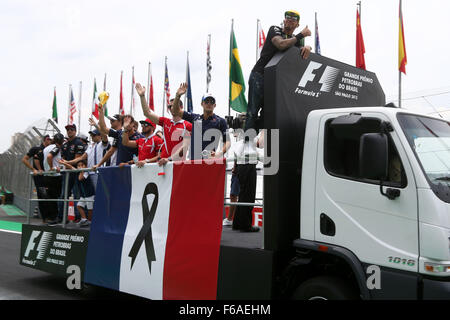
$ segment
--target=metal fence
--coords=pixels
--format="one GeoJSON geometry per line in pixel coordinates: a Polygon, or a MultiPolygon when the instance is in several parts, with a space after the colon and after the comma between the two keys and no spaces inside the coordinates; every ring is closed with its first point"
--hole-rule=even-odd
{"type": "Polygon", "coordinates": [[[22,163],[22,159],[27,153],[31,147],[38,145],[42,142],[42,137],[48,134],[51,136],[60,131],[57,125],[50,119],[41,119],[28,127],[24,132],[15,134],[12,138],[10,149],[0,155],[0,186],[6,189],[14,194],[14,205],[30,215],[34,210],[36,203],[30,203],[29,199],[36,197],[35,187],[32,181],[32,176],[29,174],[30,170],[22,163]]]}

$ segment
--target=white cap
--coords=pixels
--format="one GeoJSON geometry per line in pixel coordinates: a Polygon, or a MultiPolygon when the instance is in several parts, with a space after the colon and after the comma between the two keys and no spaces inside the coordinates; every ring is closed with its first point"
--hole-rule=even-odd
{"type": "Polygon", "coordinates": [[[213,94],[209,93],[205,93],[202,98],[202,103],[206,98],[210,97],[214,99],[215,100],[216,100],[213,94]]]}

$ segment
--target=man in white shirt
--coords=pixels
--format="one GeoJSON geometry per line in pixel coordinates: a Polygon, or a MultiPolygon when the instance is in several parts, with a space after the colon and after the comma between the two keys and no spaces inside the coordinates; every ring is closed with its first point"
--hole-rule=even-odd
{"type": "MultiPolygon", "coordinates": [[[[261,131],[259,136],[254,137],[253,143],[245,143],[244,137],[241,137],[236,143],[234,154],[237,159],[237,164],[235,169],[240,185],[240,189],[238,199],[239,202],[250,203],[254,203],[256,194],[256,185],[257,181],[256,168],[260,155],[258,151],[254,146],[260,147],[259,139],[262,139],[263,131],[261,131]]],[[[243,232],[258,232],[259,228],[252,225],[252,213],[253,207],[247,206],[238,206],[235,211],[232,226],[233,230],[239,230],[243,232]]]]}
{"type": "MultiPolygon", "coordinates": [[[[91,168],[100,163],[104,155],[110,144],[106,135],[103,135],[96,129],[89,131],[92,142],[93,143],[89,144],[85,152],[82,156],[71,161],[61,161],[62,164],[66,163],[75,167],[80,160],[87,160],[87,167],[91,168]]],[[[94,187],[96,190],[98,175],[95,171],[91,171],[89,174],[94,187]]]]}

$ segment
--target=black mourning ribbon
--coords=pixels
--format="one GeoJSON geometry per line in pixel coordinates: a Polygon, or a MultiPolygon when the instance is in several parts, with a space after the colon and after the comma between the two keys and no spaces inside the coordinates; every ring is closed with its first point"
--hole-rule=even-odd
{"type": "Polygon", "coordinates": [[[152,236],[151,225],[154,219],[158,203],[158,189],[155,183],[149,183],[146,187],[142,198],[143,220],[144,222],[142,227],[138,234],[128,255],[131,259],[131,266],[130,270],[132,269],[137,255],[143,242],[145,241],[145,245],[148,264],[149,270],[151,274],[151,265],[152,261],[156,261],[153,241],[152,236]],[[154,194],[155,196],[151,209],[149,210],[147,199],[147,195],[154,194]]]}

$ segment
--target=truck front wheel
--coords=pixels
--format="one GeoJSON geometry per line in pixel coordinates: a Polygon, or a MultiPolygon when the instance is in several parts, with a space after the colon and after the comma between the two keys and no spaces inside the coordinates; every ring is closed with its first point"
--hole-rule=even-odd
{"type": "Polygon", "coordinates": [[[354,291],[351,286],[341,279],[336,277],[321,276],[314,278],[310,279],[302,283],[295,291],[292,298],[298,300],[351,300],[358,299],[357,295],[354,291]]]}

